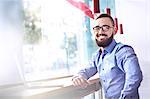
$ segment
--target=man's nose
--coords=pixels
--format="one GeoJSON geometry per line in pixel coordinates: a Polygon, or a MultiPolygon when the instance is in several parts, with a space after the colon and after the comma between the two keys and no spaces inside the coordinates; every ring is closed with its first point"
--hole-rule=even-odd
{"type": "Polygon", "coordinates": [[[105,33],[104,32],[101,28],[97,33],[97,35],[101,35],[105,33]]]}
{"type": "Polygon", "coordinates": [[[98,34],[103,34],[104,32],[104,31],[101,27],[98,32],[98,34]]]}

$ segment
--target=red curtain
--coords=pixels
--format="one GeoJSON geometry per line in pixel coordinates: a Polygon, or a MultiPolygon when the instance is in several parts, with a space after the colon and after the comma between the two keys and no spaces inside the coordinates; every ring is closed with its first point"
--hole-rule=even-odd
{"type": "Polygon", "coordinates": [[[94,16],[92,12],[87,4],[83,2],[74,0],[65,0],[67,1],[72,5],[77,8],[84,12],[85,15],[90,17],[90,18],[94,19],[94,16]]]}

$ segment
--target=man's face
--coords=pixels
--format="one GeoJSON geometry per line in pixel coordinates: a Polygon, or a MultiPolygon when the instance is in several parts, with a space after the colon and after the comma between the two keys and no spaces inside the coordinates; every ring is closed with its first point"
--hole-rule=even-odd
{"type": "Polygon", "coordinates": [[[96,42],[99,47],[106,47],[112,42],[114,33],[115,33],[113,24],[112,23],[110,19],[106,17],[102,18],[100,18],[96,20],[95,25],[93,29],[95,37],[96,42]]]}

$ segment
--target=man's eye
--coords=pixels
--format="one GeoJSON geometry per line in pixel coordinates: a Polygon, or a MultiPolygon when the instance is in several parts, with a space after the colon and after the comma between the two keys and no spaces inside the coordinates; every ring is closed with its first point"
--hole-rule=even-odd
{"type": "Polygon", "coordinates": [[[103,29],[110,29],[108,28],[110,27],[107,26],[103,27],[103,29]]]}
{"type": "Polygon", "coordinates": [[[101,27],[97,27],[98,30],[102,28],[101,27]]]}
{"type": "Polygon", "coordinates": [[[111,26],[105,25],[104,25],[103,28],[107,28],[107,29],[111,26]]]}
{"type": "Polygon", "coordinates": [[[94,28],[98,30],[102,27],[97,26],[94,28]]]}

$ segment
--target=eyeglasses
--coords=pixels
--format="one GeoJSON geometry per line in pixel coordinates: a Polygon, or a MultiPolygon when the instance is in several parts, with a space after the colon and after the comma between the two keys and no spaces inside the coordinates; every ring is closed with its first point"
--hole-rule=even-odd
{"type": "Polygon", "coordinates": [[[113,27],[106,25],[102,25],[104,26],[97,26],[93,27],[94,32],[99,32],[100,30],[101,28],[103,32],[107,32],[110,28],[114,28],[113,27]]]}

